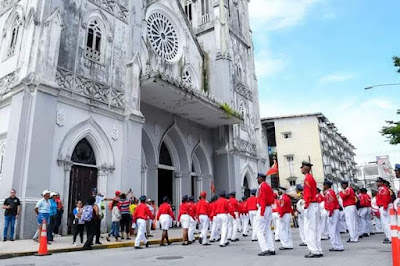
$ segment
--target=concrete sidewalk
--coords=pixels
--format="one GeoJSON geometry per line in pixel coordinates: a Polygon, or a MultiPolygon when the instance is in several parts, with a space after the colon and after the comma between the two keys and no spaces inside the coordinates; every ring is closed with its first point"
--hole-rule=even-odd
{"type": "MultiPolygon", "coordinates": [[[[23,256],[27,256],[34,255],[38,250],[39,244],[31,239],[27,240],[17,240],[13,242],[9,241],[4,242],[0,242],[0,259],[23,256]]],[[[72,246],[72,236],[63,236],[61,237],[55,237],[54,242],[50,245],[48,245],[48,249],[49,253],[56,253],[77,251],[82,250],[83,244],[80,244],[80,239],[78,235],[77,242],[78,246],[72,246]]],[[[111,242],[107,242],[105,233],[100,240],[103,245],[92,245],[93,249],[106,249],[110,248],[133,247],[135,238],[134,236],[131,240],[120,240],[116,243],[114,237],[110,237],[111,242]]],[[[182,229],[179,228],[169,229],[169,240],[172,242],[182,242],[182,229]]],[[[156,230],[152,232],[153,237],[148,238],[150,245],[160,244],[161,234],[162,230],[156,230]]],[[[84,236],[84,241],[86,241],[86,233],[84,236]]]]}

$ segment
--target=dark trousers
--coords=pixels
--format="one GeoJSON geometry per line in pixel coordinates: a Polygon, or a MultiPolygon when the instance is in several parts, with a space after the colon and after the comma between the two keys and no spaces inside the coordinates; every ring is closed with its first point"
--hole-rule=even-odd
{"type": "Polygon", "coordinates": [[[56,216],[50,216],[50,222],[46,229],[47,231],[47,240],[49,241],[53,241],[53,233],[55,225],[56,220],[56,216]]]}
{"type": "Polygon", "coordinates": [[[100,234],[101,224],[101,220],[96,220],[98,219],[94,220],[95,225],[95,229],[96,243],[100,242],[100,234]]]}
{"type": "Polygon", "coordinates": [[[75,243],[76,241],[76,237],[77,239],[78,233],[80,235],[81,243],[83,243],[83,237],[85,224],[75,224],[74,227],[73,242],[75,243]]]}
{"type": "Polygon", "coordinates": [[[95,220],[92,219],[90,222],[86,222],[86,226],[87,236],[87,240],[84,245],[84,247],[91,247],[95,233],[96,233],[96,225],[95,220]]]}
{"type": "Polygon", "coordinates": [[[61,236],[60,227],[62,218],[63,210],[57,210],[56,220],[55,223],[53,232],[56,234],[60,234],[61,236]]]}
{"type": "Polygon", "coordinates": [[[120,222],[121,226],[121,232],[126,232],[128,234],[127,237],[129,237],[129,231],[130,231],[129,224],[131,219],[131,215],[129,214],[123,214],[122,213],[120,222]]]}

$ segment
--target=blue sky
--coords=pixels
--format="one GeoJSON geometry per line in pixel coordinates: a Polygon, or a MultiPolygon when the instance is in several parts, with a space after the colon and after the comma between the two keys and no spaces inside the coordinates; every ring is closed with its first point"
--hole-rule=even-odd
{"type": "Polygon", "coordinates": [[[396,115],[396,111],[400,106],[400,86],[382,87],[366,91],[364,87],[375,84],[400,82],[400,75],[393,66],[392,55],[400,55],[400,34],[398,20],[398,12],[400,8],[400,1],[396,0],[375,1],[371,0],[250,0],[250,16],[255,47],[257,75],[258,75],[261,113],[262,117],[314,112],[323,112],[357,148],[357,162],[361,163],[374,160],[375,155],[390,155],[392,164],[400,161],[400,146],[389,145],[378,132],[387,120],[400,120],[400,116],[396,115]]]}

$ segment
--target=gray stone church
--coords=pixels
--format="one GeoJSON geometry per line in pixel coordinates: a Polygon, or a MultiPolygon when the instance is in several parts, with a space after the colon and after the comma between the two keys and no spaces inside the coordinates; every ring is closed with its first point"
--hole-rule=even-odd
{"type": "Polygon", "coordinates": [[[236,190],[239,196],[258,186],[255,178],[258,171],[264,172],[269,166],[266,141],[262,136],[260,120],[257,80],[254,65],[254,55],[248,10],[248,0],[1,0],[0,8],[0,200],[8,197],[10,188],[15,188],[23,204],[23,209],[16,235],[22,238],[31,237],[36,229],[36,221],[33,209],[43,190],[49,189],[60,193],[65,207],[63,227],[65,233],[68,226],[67,218],[77,199],[87,200],[92,187],[97,187],[100,193],[112,198],[115,190],[127,191],[131,187],[135,196],[146,194],[157,202],[165,195],[170,197],[174,206],[179,207],[180,198],[185,194],[197,196],[202,189],[211,194],[212,183],[217,189],[236,190]]]}

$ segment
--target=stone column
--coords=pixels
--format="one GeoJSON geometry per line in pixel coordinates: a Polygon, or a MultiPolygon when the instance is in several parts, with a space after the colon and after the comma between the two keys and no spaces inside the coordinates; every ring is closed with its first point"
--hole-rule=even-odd
{"type": "MultiPolygon", "coordinates": [[[[103,195],[107,195],[109,194],[107,190],[108,176],[112,171],[112,169],[106,167],[102,167],[98,169],[98,177],[97,184],[98,182],[97,188],[99,193],[103,195]]],[[[105,209],[102,209],[102,213],[105,215],[101,221],[101,232],[103,233],[107,231],[107,206],[106,201],[104,205],[105,209]]]]}
{"type": "Polygon", "coordinates": [[[181,171],[176,171],[174,172],[175,182],[175,189],[174,187],[175,200],[174,202],[176,207],[175,212],[176,216],[178,213],[178,212],[182,197],[182,182],[183,172],[181,171]]]}
{"type": "Polygon", "coordinates": [[[141,168],[141,195],[147,195],[147,178],[148,166],[146,165],[142,165],[141,168]]]}

